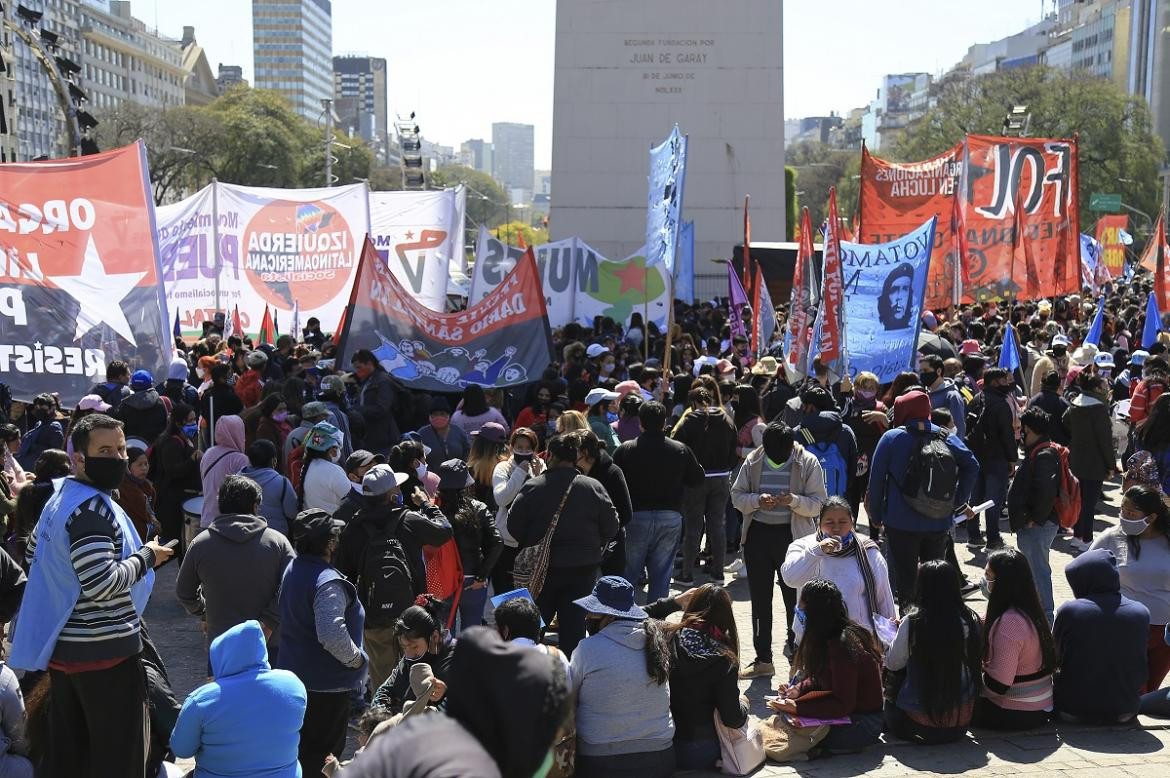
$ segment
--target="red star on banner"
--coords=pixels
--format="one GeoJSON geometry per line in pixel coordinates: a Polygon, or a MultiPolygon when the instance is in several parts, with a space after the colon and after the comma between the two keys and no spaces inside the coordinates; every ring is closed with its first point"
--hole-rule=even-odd
{"type": "Polygon", "coordinates": [[[615,271],[615,275],[621,282],[618,294],[623,294],[628,290],[645,291],[645,270],[631,261],[621,270],[615,271]]]}
{"type": "Polygon", "coordinates": [[[413,231],[407,231],[404,236],[406,240],[411,241],[409,240],[413,240],[414,236],[414,235],[413,231]]]}

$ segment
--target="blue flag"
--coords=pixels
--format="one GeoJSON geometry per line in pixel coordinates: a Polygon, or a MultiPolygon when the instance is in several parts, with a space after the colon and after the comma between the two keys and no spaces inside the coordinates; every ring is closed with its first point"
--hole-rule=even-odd
{"type": "Polygon", "coordinates": [[[937,216],[917,229],[890,242],[877,244],[863,244],[841,241],[841,259],[844,283],[845,311],[848,332],[849,372],[854,375],[862,371],[874,372],[881,383],[891,382],[900,372],[914,369],[929,265],[937,216]]]}
{"type": "Polygon", "coordinates": [[[694,304],[694,254],[695,248],[694,221],[686,221],[680,230],[678,263],[674,270],[675,286],[674,299],[680,300],[689,304],[694,304]]]}
{"type": "Polygon", "coordinates": [[[648,191],[646,229],[646,267],[663,264],[673,273],[681,226],[679,219],[682,212],[686,165],[687,139],[676,124],[671,133],[664,142],[650,151],[650,172],[648,178],[648,191]]]}
{"type": "Polygon", "coordinates": [[[1097,311],[1093,322],[1084,342],[1098,347],[1103,332],[1104,316],[1104,298],[1103,296],[1099,298],[1097,311]]]}
{"type": "Polygon", "coordinates": [[[1148,298],[1145,321],[1142,338],[1142,349],[1148,349],[1157,341],[1158,333],[1162,330],[1161,317],[1156,300],[1156,293],[1151,291],[1148,298]]]}
{"type": "Polygon", "coordinates": [[[1017,345],[1017,341],[1015,333],[1014,326],[1009,324],[1005,333],[999,356],[998,367],[1005,369],[1014,374],[1021,367],[1017,345]]]}
{"type": "Polygon", "coordinates": [[[179,313],[176,309],[173,328],[173,335],[176,342],[182,339],[182,332],[180,324],[179,313]]]}

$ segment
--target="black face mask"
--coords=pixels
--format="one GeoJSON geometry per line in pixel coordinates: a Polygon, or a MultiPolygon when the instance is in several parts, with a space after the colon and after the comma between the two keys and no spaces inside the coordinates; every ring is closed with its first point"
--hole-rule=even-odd
{"type": "Polygon", "coordinates": [[[534,452],[514,452],[513,456],[516,461],[520,462],[524,462],[531,461],[534,457],[534,452]]]}
{"type": "Polygon", "coordinates": [[[934,371],[929,371],[925,372],[920,372],[919,377],[924,387],[928,388],[932,386],[937,378],[938,373],[934,371]]]}
{"type": "Polygon", "coordinates": [[[95,487],[104,491],[112,490],[120,485],[127,471],[128,465],[128,459],[120,457],[101,457],[84,455],[84,474],[87,480],[95,487]]]}

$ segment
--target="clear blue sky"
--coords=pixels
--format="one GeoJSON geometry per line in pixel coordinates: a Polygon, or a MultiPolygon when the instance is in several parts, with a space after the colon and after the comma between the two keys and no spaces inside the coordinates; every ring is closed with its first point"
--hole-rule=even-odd
{"type": "MultiPolygon", "coordinates": [[[[354,52],[384,57],[388,60],[390,110],[405,115],[415,110],[425,136],[452,147],[473,136],[489,139],[492,121],[511,121],[535,124],[536,167],[546,169],[551,158],[555,0],[333,0],[333,34],[335,54],[354,52]]],[[[976,4],[943,0],[785,0],[785,113],[789,118],[847,111],[872,99],[883,74],[912,71],[941,72],[958,61],[972,43],[989,41],[1016,32],[1041,17],[1041,0],[980,0],[976,4]]],[[[184,24],[195,25],[197,39],[206,49],[213,71],[219,62],[242,65],[251,79],[251,3],[247,0],[132,0],[133,15],[178,39],[184,24]]]]}

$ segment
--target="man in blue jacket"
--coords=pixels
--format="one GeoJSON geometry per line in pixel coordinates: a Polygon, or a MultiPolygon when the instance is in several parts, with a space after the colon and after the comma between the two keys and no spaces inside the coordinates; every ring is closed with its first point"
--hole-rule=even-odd
{"type": "MultiPolygon", "coordinates": [[[[896,595],[903,607],[913,599],[917,568],[919,562],[944,558],[948,533],[952,525],[951,515],[935,518],[924,515],[912,507],[898,484],[905,482],[914,453],[922,447],[924,435],[937,435],[944,430],[930,422],[931,400],[922,390],[913,390],[896,399],[894,406],[894,427],[883,434],[874,452],[866,508],[872,526],[885,526],[891,568],[893,572],[896,595]]],[[[956,434],[950,434],[944,438],[957,466],[958,482],[954,494],[955,508],[965,505],[969,499],[979,471],[978,462],[956,434]]]]}
{"type": "Polygon", "coordinates": [[[922,386],[926,387],[930,402],[931,408],[946,408],[951,412],[959,440],[966,440],[966,402],[953,380],[944,377],[944,361],[939,355],[922,355],[919,361],[919,376],[922,386]]]}
{"type": "Polygon", "coordinates": [[[261,626],[256,620],[250,620],[234,626],[213,641],[210,648],[210,659],[214,680],[194,690],[185,701],[171,736],[171,749],[181,758],[196,757],[195,778],[206,778],[247,774],[272,778],[298,778],[301,774],[297,759],[300,734],[307,703],[307,693],[304,685],[294,673],[270,667],[261,626]]]}

